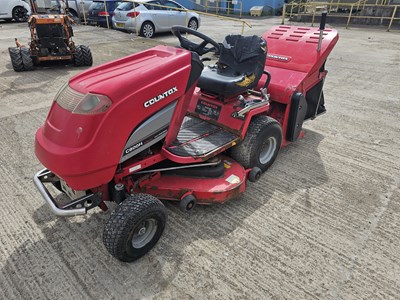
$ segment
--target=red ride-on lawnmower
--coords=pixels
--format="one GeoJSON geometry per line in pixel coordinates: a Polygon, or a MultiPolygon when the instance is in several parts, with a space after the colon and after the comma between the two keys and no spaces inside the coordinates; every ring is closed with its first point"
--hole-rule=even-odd
{"type": "Polygon", "coordinates": [[[107,200],[119,204],[104,227],[103,240],[106,247],[113,256],[122,261],[134,261],[149,251],[162,235],[166,221],[166,211],[159,199],[175,201],[183,211],[189,211],[197,204],[223,203],[245,191],[246,180],[255,181],[271,166],[278,154],[279,149],[302,136],[303,120],[312,119],[325,112],[322,87],[326,74],[325,61],[339,38],[334,29],[319,30],[315,28],[287,26],[276,26],[259,37],[227,36],[221,45],[197,31],[177,26],[172,31],[180,40],[181,48],[159,46],[91,69],[74,76],[57,94],[45,123],[36,133],[35,151],[39,160],[47,168],[34,175],[34,182],[54,213],[61,216],[80,215],[97,206],[106,211],[107,200]],[[214,52],[220,56],[216,65],[204,67],[200,57],[209,52],[214,52]],[[191,33],[204,41],[199,44],[189,41],[182,33],[191,33]],[[56,197],[54,187],[61,192],[56,197]]]}

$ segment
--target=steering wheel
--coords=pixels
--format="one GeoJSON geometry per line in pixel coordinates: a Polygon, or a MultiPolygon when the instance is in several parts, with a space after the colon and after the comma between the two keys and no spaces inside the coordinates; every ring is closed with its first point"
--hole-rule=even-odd
{"type": "Polygon", "coordinates": [[[217,56],[220,52],[220,45],[215,41],[209,37],[195,30],[182,26],[173,26],[171,29],[172,33],[179,39],[181,47],[190,51],[193,51],[197,53],[201,56],[209,52],[213,51],[217,56]],[[195,43],[182,36],[182,33],[188,33],[198,37],[204,41],[199,44],[195,43]],[[205,47],[210,44],[214,47],[205,47]]]}

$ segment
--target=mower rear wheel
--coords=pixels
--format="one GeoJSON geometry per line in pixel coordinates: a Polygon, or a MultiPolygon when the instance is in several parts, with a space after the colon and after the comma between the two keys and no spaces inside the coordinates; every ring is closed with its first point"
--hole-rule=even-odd
{"type": "Polygon", "coordinates": [[[92,66],[93,62],[92,55],[91,51],[89,47],[84,45],[80,45],[75,48],[74,60],[74,64],[77,66],[92,66]]]}
{"type": "Polygon", "coordinates": [[[270,117],[264,116],[256,116],[251,121],[244,139],[241,143],[231,149],[230,153],[231,157],[241,164],[245,168],[251,168],[256,167],[260,168],[262,172],[265,172],[274,162],[278,154],[282,141],[282,130],[278,121],[270,117]]]}
{"type": "Polygon", "coordinates": [[[29,49],[27,48],[10,47],[8,48],[12,64],[14,71],[18,72],[27,71],[33,70],[34,67],[32,59],[30,55],[29,49]]]}
{"type": "Polygon", "coordinates": [[[105,226],[103,234],[103,242],[108,251],[116,258],[125,262],[131,262],[140,258],[153,248],[161,236],[164,230],[167,218],[166,209],[159,199],[147,194],[134,194],[122,202],[118,206],[112,214],[105,226]]]}

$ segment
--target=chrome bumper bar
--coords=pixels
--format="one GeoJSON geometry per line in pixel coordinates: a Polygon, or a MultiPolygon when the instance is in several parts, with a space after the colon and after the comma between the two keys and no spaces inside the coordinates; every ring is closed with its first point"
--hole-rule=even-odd
{"type": "MultiPolygon", "coordinates": [[[[34,183],[54,214],[58,216],[62,216],[64,217],[71,216],[82,215],[86,214],[88,208],[84,207],[80,208],[59,208],[56,204],[55,200],[43,183],[46,182],[52,182],[51,178],[55,176],[52,172],[46,169],[43,169],[35,174],[33,178],[34,183]]],[[[77,200],[81,201],[85,198],[93,197],[95,195],[91,195],[85,196],[77,200]]]]}

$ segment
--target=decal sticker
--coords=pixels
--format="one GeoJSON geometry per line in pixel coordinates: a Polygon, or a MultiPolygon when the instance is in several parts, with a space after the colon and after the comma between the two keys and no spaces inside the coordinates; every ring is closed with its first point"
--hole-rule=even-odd
{"type": "Polygon", "coordinates": [[[144,103],[144,107],[147,108],[162,100],[171,95],[177,92],[178,91],[177,87],[173,87],[163,93],[149,100],[144,103]]]}
{"type": "Polygon", "coordinates": [[[124,151],[124,155],[128,154],[133,151],[137,149],[138,148],[143,145],[143,141],[141,142],[140,142],[128,148],[124,151]]]}
{"type": "Polygon", "coordinates": [[[163,128],[160,132],[154,133],[154,134],[139,142],[134,145],[129,147],[124,150],[123,155],[124,156],[128,155],[130,153],[151,142],[155,139],[159,138],[161,136],[166,135],[167,131],[168,131],[168,127],[164,129],[163,128]]]}
{"type": "Polygon", "coordinates": [[[130,174],[131,173],[137,170],[141,169],[141,164],[137,165],[129,169],[130,174]]]}
{"type": "Polygon", "coordinates": [[[246,87],[248,86],[252,83],[253,83],[256,78],[255,74],[254,73],[249,76],[245,75],[243,80],[239,82],[235,83],[238,86],[242,87],[246,87]]]}
{"type": "Polygon", "coordinates": [[[230,162],[226,160],[224,160],[224,168],[227,169],[231,168],[231,162],[230,162]]]}
{"type": "Polygon", "coordinates": [[[284,62],[289,62],[291,59],[291,57],[289,57],[281,55],[271,54],[267,54],[267,59],[268,59],[284,62]]]}
{"type": "Polygon", "coordinates": [[[195,112],[201,115],[203,115],[215,120],[218,120],[220,114],[221,108],[221,106],[200,99],[197,103],[196,107],[195,112]]]}
{"type": "Polygon", "coordinates": [[[240,183],[240,178],[237,176],[233,174],[229,176],[225,181],[230,182],[228,183],[232,184],[240,183]]]}
{"type": "Polygon", "coordinates": [[[168,126],[167,129],[164,130],[154,136],[154,140],[155,139],[161,136],[162,135],[167,133],[168,129],[168,126]]]}

